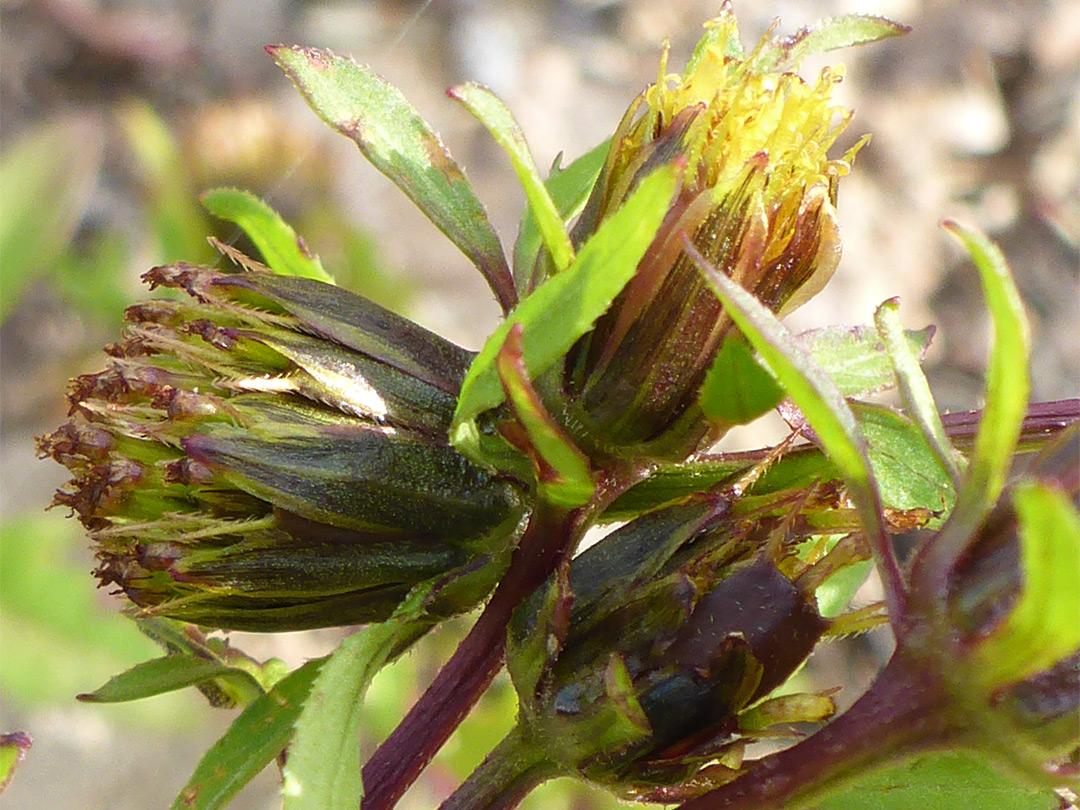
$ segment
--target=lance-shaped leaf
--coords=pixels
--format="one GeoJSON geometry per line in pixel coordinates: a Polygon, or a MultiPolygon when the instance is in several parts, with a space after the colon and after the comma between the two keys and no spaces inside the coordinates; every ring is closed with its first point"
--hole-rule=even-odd
{"type": "Polygon", "coordinates": [[[898,564],[884,531],[881,501],[863,438],[854,415],[839,389],[794,337],[761,302],[705,259],[696,249],[690,239],[685,239],[685,248],[723,303],[731,318],[777,376],[792,401],[801,409],[847,486],[886,582],[886,592],[892,609],[904,591],[898,564]]]}
{"type": "Polygon", "coordinates": [[[380,668],[427,630],[432,621],[423,615],[430,587],[425,585],[417,588],[388,621],[362,629],[347,638],[324,665],[315,681],[299,718],[284,773],[284,810],[355,810],[363,794],[359,742],[361,706],[368,687],[380,668]]]}
{"type": "Polygon", "coordinates": [[[893,298],[883,303],[875,313],[875,323],[888,352],[904,403],[911,415],[919,425],[929,445],[950,475],[955,486],[959,484],[960,473],[958,457],[947,438],[943,424],[927,380],[919,364],[920,359],[905,340],[899,317],[899,299],[893,298]]]}
{"type": "Polygon", "coordinates": [[[462,387],[451,435],[459,449],[467,453],[477,445],[475,418],[485,411],[502,403],[506,397],[494,362],[511,328],[520,323],[523,328],[523,355],[529,375],[534,379],[562,357],[608,307],[636,271],[638,264],[659,228],[676,187],[676,169],[664,166],[644,179],[627,202],[601,226],[583,247],[570,267],[547,281],[519,305],[489,339],[471,367],[462,387]]]}
{"type": "Polygon", "coordinates": [[[200,198],[204,206],[214,215],[238,225],[249,237],[258,249],[266,263],[275,272],[282,275],[308,278],[327,283],[334,284],[334,280],[323,267],[318,257],[310,252],[304,242],[273,208],[250,192],[234,189],[223,188],[206,192],[200,198]]]}
{"type": "Polygon", "coordinates": [[[265,49],[291,78],[314,111],[330,125],[356,142],[366,157],[409,196],[425,214],[480,269],[504,311],[509,311],[516,302],[516,293],[502,247],[484,209],[465,176],[440,139],[402,94],[366,67],[326,49],[278,45],[265,49]]]}
{"type": "MultiPolygon", "coordinates": [[[[946,222],[945,227],[966,249],[979,272],[993,327],[992,343],[986,377],[986,401],[970,464],[951,524],[954,536],[967,535],[999,496],[1004,486],[1026,412],[1030,387],[1029,372],[1030,333],[1022,302],[1009,268],[999,249],[983,235],[953,222],[946,222]]],[[[940,540],[935,546],[944,546],[940,540]]]]}
{"type": "MultiPolygon", "coordinates": [[[[563,222],[569,221],[582,211],[604,165],[610,145],[608,139],[564,168],[553,167],[551,174],[545,184],[563,222]]],[[[538,222],[531,209],[527,209],[522,219],[519,234],[514,247],[514,273],[515,283],[519,292],[531,291],[544,277],[536,278],[538,257],[543,241],[538,222]]]]}
{"type": "Polygon", "coordinates": [[[588,502],[595,489],[588,459],[574,444],[546,410],[526,371],[522,355],[521,342],[522,325],[516,324],[510,331],[497,359],[497,369],[513,413],[526,435],[513,443],[521,445],[520,449],[532,458],[536,472],[540,497],[563,508],[575,508],[588,502]]]}
{"type": "Polygon", "coordinates": [[[949,221],[944,226],[967,250],[979,273],[992,324],[992,339],[986,378],[985,405],[967,470],[951,517],[935,541],[922,550],[916,565],[927,572],[924,584],[928,592],[944,588],[949,573],[975,535],[976,530],[1001,493],[1023,428],[1030,388],[1029,371],[1030,334],[1021,299],[1008,266],[999,249],[982,234],[949,221]]]}
{"type": "Polygon", "coordinates": [[[526,196],[530,210],[538,225],[543,241],[551,255],[557,272],[564,270],[573,261],[574,251],[562,217],[540,176],[524,135],[509,109],[486,87],[470,82],[450,89],[448,95],[462,103],[488,130],[497,142],[509,155],[515,172],[526,196]]]}
{"type": "Polygon", "coordinates": [[[293,733],[293,727],[314,681],[325,659],[318,659],[309,662],[282,679],[269,693],[255,700],[239,715],[221,738],[204,754],[191,778],[174,801],[171,810],[216,810],[222,807],[268,764],[281,754],[293,733]]]}
{"type": "Polygon", "coordinates": [[[114,677],[93,692],[77,695],[78,699],[85,702],[104,703],[131,701],[162,694],[187,687],[221,679],[229,681],[234,687],[253,698],[263,693],[261,685],[248,671],[191,655],[169,655],[141,663],[114,677]]]}

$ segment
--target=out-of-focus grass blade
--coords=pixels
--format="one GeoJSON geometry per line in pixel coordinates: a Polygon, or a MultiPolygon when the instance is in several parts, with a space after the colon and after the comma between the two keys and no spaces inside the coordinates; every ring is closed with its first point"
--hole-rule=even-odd
{"type": "Polygon", "coordinates": [[[28,132],[5,152],[0,160],[0,286],[0,321],[8,316],[31,280],[52,267],[72,239],[94,189],[102,158],[103,134],[99,121],[89,116],[64,118],[28,132]]]}

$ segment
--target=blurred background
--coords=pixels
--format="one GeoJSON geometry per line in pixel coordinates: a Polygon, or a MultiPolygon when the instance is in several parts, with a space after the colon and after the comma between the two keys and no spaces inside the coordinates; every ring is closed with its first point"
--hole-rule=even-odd
{"type": "MultiPolygon", "coordinates": [[[[87,542],[78,524],[44,508],[66,476],[59,466],[35,460],[33,438],[63,421],[66,379],[103,367],[100,346],[117,338],[123,308],[144,296],[138,275],[167,260],[216,261],[204,237],[238,241],[235,230],[210,220],[197,201],[199,192],[218,186],[242,186],[264,197],[289,220],[342,283],[473,349],[496,323],[497,309],[478,273],[347,141],[322,125],[261,48],[265,43],[307,43],[351,54],[403,89],[464,166],[509,246],[524,202],[506,158],[468,114],[443,95],[445,87],[471,78],[490,85],[515,112],[542,167],[563,151],[568,162],[609,135],[632,97],[655,76],[661,42],[671,40],[673,71],[683,62],[718,3],[693,0],[410,1],[258,0],[0,0],[0,369],[2,521],[0,525],[0,731],[29,730],[36,744],[0,803],[9,808],[166,808],[232,714],[210,709],[194,691],[123,706],[78,705],[73,697],[158,651],[119,614],[119,601],[94,588],[87,542]]],[[[802,72],[811,77],[827,60],[848,65],[839,100],[857,112],[845,142],[871,131],[874,137],[840,190],[845,259],[828,289],[790,320],[794,329],[833,323],[868,323],[879,301],[899,294],[907,327],[939,326],[927,371],[943,408],[978,408],[987,331],[976,275],[937,227],[946,216],[978,225],[1000,242],[1025,296],[1034,329],[1034,397],[1076,396],[1080,374],[1078,247],[1080,240],[1080,2],[901,0],[735,1],[748,46],[779,16],[784,34],[828,14],[879,13],[915,27],[910,36],[809,61],[802,72]]],[[[502,677],[401,807],[433,808],[513,722],[514,694],[502,677]]],[[[364,745],[368,750],[390,730],[468,626],[464,620],[437,632],[377,680],[371,692],[364,745]]],[[[848,683],[840,702],[848,705],[888,651],[887,633],[825,647],[804,676],[818,684],[848,683]]],[[[265,636],[232,633],[234,644],[260,657],[278,655],[293,665],[333,649],[342,630],[265,636]]],[[[599,792],[557,781],[530,798],[528,807],[605,808],[617,805],[599,792]]],[[[271,768],[232,804],[238,810],[279,807],[276,776],[271,768]]]]}

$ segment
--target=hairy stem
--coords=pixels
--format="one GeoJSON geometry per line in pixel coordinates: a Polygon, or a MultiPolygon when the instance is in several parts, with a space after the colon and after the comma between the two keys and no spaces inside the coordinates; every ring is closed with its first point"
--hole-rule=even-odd
{"type": "Polygon", "coordinates": [[[679,810],[774,810],[803,807],[870,771],[894,765],[917,754],[946,747],[956,739],[956,733],[949,723],[946,698],[937,679],[927,673],[917,660],[899,648],[869,690],[839,718],[798,744],[761,760],[742,776],[681,806],[679,810]]]}
{"type": "Polygon", "coordinates": [[[483,762],[455,792],[440,806],[440,810],[512,810],[535,787],[558,772],[542,753],[531,748],[525,740],[520,725],[514,728],[488,755],[483,762]]]}
{"type": "Polygon", "coordinates": [[[534,514],[529,527],[514,554],[509,568],[477,622],[411,710],[364,766],[362,773],[365,792],[361,804],[362,810],[389,810],[411,785],[464,718],[491,682],[501,665],[506,639],[506,628],[513,610],[522,599],[540,585],[552,570],[559,556],[569,546],[572,522],[569,513],[540,505],[534,514]]]}

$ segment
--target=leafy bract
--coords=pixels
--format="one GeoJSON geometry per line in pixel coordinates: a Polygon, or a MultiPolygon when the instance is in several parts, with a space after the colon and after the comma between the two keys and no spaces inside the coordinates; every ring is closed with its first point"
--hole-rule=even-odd
{"type": "Polygon", "coordinates": [[[977,756],[965,753],[942,753],[922,757],[898,767],[871,774],[852,783],[842,792],[816,802],[818,810],[967,810],[976,807],[980,810],[1055,810],[1061,806],[1058,797],[1050,790],[1034,790],[1015,784],[977,756]]]}
{"type": "Polygon", "coordinates": [[[273,208],[252,193],[240,190],[223,188],[209,191],[202,195],[201,202],[214,215],[231,222],[242,228],[258,249],[267,265],[275,272],[282,275],[308,278],[332,284],[334,280],[323,267],[318,257],[309,251],[303,241],[273,208]]]}
{"type": "Polygon", "coordinates": [[[540,497],[557,506],[569,509],[585,505],[593,495],[595,488],[588,459],[574,444],[548,412],[525,370],[521,349],[521,327],[519,323],[509,333],[506,341],[497,358],[497,369],[511,408],[526,436],[519,437],[520,448],[533,459],[540,497]]]}
{"type": "Polygon", "coordinates": [[[488,130],[497,142],[509,155],[515,172],[525,193],[529,209],[537,224],[544,243],[550,253],[557,273],[563,270],[574,260],[574,250],[562,216],[540,176],[522,131],[506,105],[486,87],[471,82],[449,89],[448,94],[463,104],[488,130]]]}
{"type": "Polygon", "coordinates": [[[216,810],[222,807],[257,774],[283,751],[293,733],[293,727],[314,681],[325,659],[316,659],[302,666],[278,682],[270,692],[250,703],[218,741],[204,754],[191,778],[174,801],[171,810],[216,810]]]}
{"type": "Polygon", "coordinates": [[[703,414],[713,423],[725,426],[747,424],[782,402],[784,391],[769,371],[758,361],[753,352],[743,339],[732,337],[724,341],[702,384],[699,401],[703,414]]]}
{"type": "Polygon", "coordinates": [[[235,687],[253,697],[262,694],[261,684],[246,670],[191,655],[169,655],[141,663],[112,678],[93,692],[79,695],[78,699],[87,702],[100,702],[105,703],[129,701],[154,696],[209,681],[224,679],[233,683],[235,687]]]}
{"type": "Polygon", "coordinates": [[[894,298],[881,304],[875,314],[875,323],[887,350],[905,406],[920,427],[929,446],[938,457],[954,484],[958,484],[960,476],[959,459],[948,439],[928,382],[919,364],[921,358],[904,339],[899,316],[899,300],[894,298]]]}
{"type": "MultiPolygon", "coordinates": [[[[847,397],[859,397],[889,389],[897,384],[892,363],[881,336],[875,327],[863,326],[850,327],[833,326],[806,331],[797,336],[797,341],[828,374],[841,392],[847,397]]],[[[933,327],[902,332],[900,339],[911,355],[921,361],[929,347],[935,331],[933,327]]]]}
{"type": "Polygon", "coordinates": [[[832,18],[826,18],[814,24],[800,29],[796,34],[774,41],[760,52],[754,62],[754,70],[764,73],[785,71],[797,67],[803,58],[815,54],[874,42],[910,32],[911,28],[878,16],[851,14],[832,18]]]}
{"type": "Polygon", "coordinates": [[[1012,497],[1019,521],[1023,582],[1020,597],[1005,619],[977,649],[981,664],[978,671],[989,685],[1016,682],[1049,668],[1080,650],[1080,595],[1076,592],[1080,578],[1080,515],[1065,493],[1044,484],[1027,481],[1016,485],[1012,497]]]}
{"type": "MultiPolygon", "coordinates": [[[[546,183],[547,190],[564,223],[581,212],[604,165],[610,144],[608,139],[563,168],[554,167],[546,183]]],[[[519,292],[527,292],[537,285],[544,277],[534,278],[537,271],[536,264],[543,241],[538,222],[531,209],[527,207],[521,222],[519,234],[514,246],[513,269],[515,284],[519,292]]]]}
{"type": "Polygon", "coordinates": [[[359,742],[361,706],[368,687],[380,668],[428,629],[432,621],[423,615],[430,586],[418,586],[388,621],[365,627],[347,638],[325,663],[314,682],[297,722],[284,773],[284,810],[355,810],[363,794],[359,742]]]}
{"type": "Polygon", "coordinates": [[[982,234],[950,222],[945,227],[966,248],[979,272],[993,327],[992,344],[986,377],[986,401],[971,460],[952,521],[958,533],[964,528],[973,529],[975,524],[997,499],[1003,488],[1026,412],[1030,387],[1029,372],[1030,334],[1021,299],[1010,271],[1000,250],[982,234]]]}
{"type": "Polygon", "coordinates": [[[854,415],[840,390],[795,338],[759,300],[710,264],[687,239],[686,250],[700,268],[732,319],[779,379],[790,399],[800,408],[845,481],[868,534],[875,535],[881,530],[880,500],[873,478],[865,444],[854,415]]]}
{"type": "Polygon", "coordinates": [[[607,309],[632,276],[665,215],[676,185],[676,170],[671,167],[662,167],[644,179],[624,205],[605,221],[579,252],[573,264],[561,273],[549,279],[517,307],[491,336],[471,366],[462,386],[451,435],[459,450],[475,457],[478,440],[474,421],[481,413],[502,403],[506,397],[495,366],[497,355],[512,327],[521,323],[524,361],[530,377],[534,379],[564,355],[607,309]]]}
{"type": "Polygon", "coordinates": [[[868,454],[883,504],[894,509],[926,509],[937,515],[948,515],[956,496],[946,471],[936,453],[930,448],[922,431],[910,418],[887,407],[853,401],[850,406],[857,419],[860,430],[867,442],[868,454]]]}
{"type": "Polygon", "coordinates": [[[466,177],[434,131],[396,88],[391,86],[366,67],[331,51],[308,47],[276,45],[266,49],[291,78],[314,111],[331,126],[354,141],[373,165],[391,179],[481,271],[505,312],[517,302],[513,283],[498,236],[466,177]]]}

